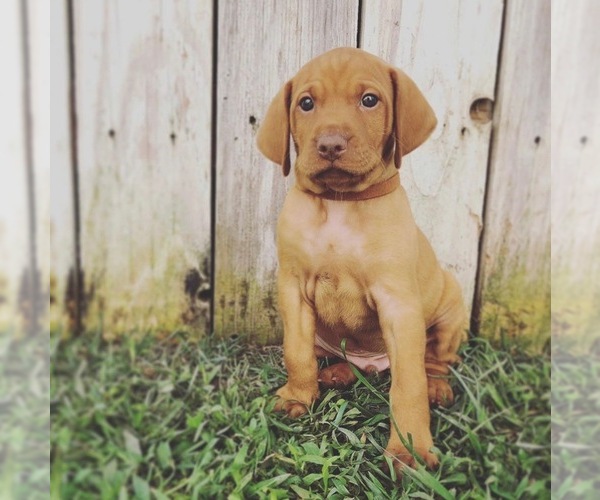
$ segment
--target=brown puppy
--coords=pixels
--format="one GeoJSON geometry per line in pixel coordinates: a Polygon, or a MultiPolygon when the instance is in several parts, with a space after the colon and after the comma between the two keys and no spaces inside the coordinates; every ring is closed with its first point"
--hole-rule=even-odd
{"type": "MultiPolygon", "coordinates": [[[[447,381],[448,364],[459,361],[456,353],[464,334],[466,314],[458,283],[448,272],[442,270],[428,241],[414,222],[405,191],[400,186],[397,173],[402,157],[423,143],[434,129],[437,121],[427,101],[411,79],[401,71],[357,48],[338,48],[311,60],[283,87],[271,103],[258,133],[258,147],[266,157],[282,166],[284,175],[290,172],[290,134],[297,154],[295,165],[296,184],[288,194],[278,222],[278,301],[284,327],[284,356],[289,381],[276,392],[280,399],[277,407],[292,416],[301,416],[319,395],[319,379],[331,386],[355,380],[346,364],[334,365],[318,374],[317,355],[342,355],[365,371],[391,369],[390,399],[392,416],[405,440],[410,433],[415,450],[430,467],[438,463],[431,451],[429,403],[452,402],[452,391],[447,381]]],[[[386,451],[406,465],[415,462],[397,434],[394,423],[386,451]]]]}

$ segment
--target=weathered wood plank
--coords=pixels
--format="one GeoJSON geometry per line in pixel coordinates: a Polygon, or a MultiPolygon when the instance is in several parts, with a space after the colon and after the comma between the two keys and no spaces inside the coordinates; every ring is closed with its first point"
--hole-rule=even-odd
{"type": "Polygon", "coordinates": [[[600,94],[598,84],[600,80],[600,34],[596,23],[600,16],[600,3],[593,0],[575,2],[554,2],[552,8],[551,69],[552,95],[551,101],[552,123],[550,138],[552,146],[551,166],[552,172],[552,188],[551,235],[552,323],[553,345],[557,341],[576,344],[577,348],[587,351],[594,340],[597,346],[600,329],[600,258],[600,213],[597,208],[600,194],[600,177],[597,166],[600,155],[600,94]]]}
{"type": "Polygon", "coordinates": [[[35,234],[35,244],[32,250],[35,254],[35,259],[30,263],[36,267],[38,275],[32,294],[36,294],[37,309],[34,313],[39,331],[47,332],[49,325],[50,273],[51,261],[50,243],[51,235],[51,204],[50,200],[51,190],[51,159],[49,155],[51,141],[50,137],[51,125],[50,119],[51,105],[50,61],[51,55],[51,26],[50,21],[51,7],[50,3],[37,0],[27,0],[27,11],[29,54],[30,100],[31,119],[30,128],[31,154],[33,178],[32,193],[35,203],[29,205],[34,210],[35,224],[33,230],[35,234]]]}
{"type": "Polygon", "coordinates": [[[19,296],[21,281],[28,264],[29,236],[24,140],[23,73],[23,55],[21,49],[21,40],[20,3],[15,0],[0,2],[0,31],[3,35],[3,42],[0,46],[0,59],[5,72],[0,100],[0,172],[0,332],[20,332],[24,325],[20,317],[19,296]]]}
{"type": "Polygon", "coordinates": [[[75,250],[74,205],[71,167],[69,109],[69,93],[68,29],[67,22],[66,1],[50,2],[50,9],[52,32],[50,47],[53,65],[50,84],[52,100],[48,105],[52,115],[52,126],[50,131],[51,171],[50,187],[52,195],[51,209],[49,213],[51,219],[50,240],[50,329],[55,332],[65,332],[72,328],[72,319],[69,315],[69,307],[67,302],[72,302],[74,296],[67,297],[69,275],[74,277],[75,267],[75,250]]]}
{"type": "Polygon", "coordinates": [[[219,4],[218,114],[216,240],[215,326],[217,333],[223,335],[240,334],[262,342],[272,342],[280,338],[281,330],[276,305],[275,278],[276,264],[275,229],[276,219],[286,191],[294,179],[283,179],[280,169],[260,155],[255,146],[255,134],[269,103],[281,86],[306,62],[316,55],[338,46],[355,46],[358,21],[358,2],[288,1],[269,0],[259,3],[223,2],[219,4]]]}
{"type": "Polygon", "coordinates": [[[81,246],[87,304],[86,328],[99,327],[109,337],[124,331],[189,327],[203,332],[208,317],[207,274],[210,243],[210,145],[212,57],[212,2],[169,2],[154,0],[104,1],[77,2],[75,16],[81,216],[81,246]]]}
{"type": "Polygon", "coordinates": [[[48,94],[49,59],[47,51],[49,41],[48,6],[30,0],[26,3],[12,2],[3,5],[2,20],[10,25],[6,27],[7,41],[2,60],[10,74],[3,104],[5,122],[2,126],[5,144],[2,148],[4,177],[0,197],[3,201],[3,215],[0,219],[0,260],[6,268],[0,274],[0,323],[9,328],[14,328],[28,334],[37,334],[47,324],[48,258],[49,228],[47,215],[49,211],[49,182],[48,133],[49,129],[48,94]]]}
{"type": "Polygon", "coordinates": [[[416,221],[430,240],[442,264],[456,275],[462,287],[466,303],[470,305],[474,292],[482,218],[491,125],[485,113],[474,120],[470,112],[473,102],[479,99],[493,99],[502,20],[503,2],[499,0],[480,2],[461,0],[438,2],[414,1],[390,2],[383,0],[364,0],[363,5],[363,24],[361,46],[406,71],[421,88],[438,116],[438,125],[429,141],[404,159],[400,175],[409,196],[416,221]]]}
{"type": "Polygon", "coordinates": [[[523,344],[539,348],[549,338],[550,281],[550,178],[548,169],[550,158],[550,3],[543,1],[509,2],[507,6],[497,101],[494,117],[494,132],[487,195],[485,225],[481,259],[479,329],[482,335],[509,341],[517,336],[523,344]]]}

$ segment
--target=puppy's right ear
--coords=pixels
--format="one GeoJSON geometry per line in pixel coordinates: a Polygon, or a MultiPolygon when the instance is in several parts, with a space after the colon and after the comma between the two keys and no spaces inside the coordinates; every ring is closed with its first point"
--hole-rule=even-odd
{"type": "Polygon", "coordinates": [[[290,122],[289,118],[292,83],[289,80],[281,89],[272,101],[262,122],[258,131],[257,138],[257,145],[262,154],[272,161],[282,166],[284,176],[288,175],[290,171],[290,122]]]}

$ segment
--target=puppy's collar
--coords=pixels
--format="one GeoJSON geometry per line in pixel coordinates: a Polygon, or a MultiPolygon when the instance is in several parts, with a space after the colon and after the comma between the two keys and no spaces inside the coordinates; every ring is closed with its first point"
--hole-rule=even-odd
{"type": "Polygon", "coordinates": [[[330,190],[320,193],[312,193],[318,197],[324,199],[336,201],[359,201],[382,197],[396,190],[400,185],[399,174],[397,173],[390,178],[382,182],[370,186],[363,191],[353,192],[341,192],[330,190]]]}

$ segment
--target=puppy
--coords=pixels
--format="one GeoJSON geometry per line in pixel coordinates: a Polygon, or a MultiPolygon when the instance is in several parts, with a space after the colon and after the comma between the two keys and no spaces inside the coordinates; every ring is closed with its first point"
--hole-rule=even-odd
{"type": "Polygon", "coordinates": [[[429,403],[446,404],[454,399],[448,380],[449,364],[458,362],[457,350],[465,334],[466,314],[459,286],[453,276],[441,268],[427,239],[416,225],[398,175],[402,157],[421,145],[436,127],[437,119],[422,93],[406,74],[358,48],[337,48],[312,60],[285,84],[270,104],[257,135],[257,147],[267,158],[282,166],[283,175],[290,173],[290,136],[296,151],[294,187],[288,192],[277,226],[278,261],[278,301],[284,329],[284,356],[288,382],[278,390],[278,408],[297,418],[319,397],[319,380],[327,387],[352,383],[355,377],[345,361],[318,372],[317,356],[343,357],[365,372],[391,370],[391,435],[385,452],[392,456],[399,472],[405,464],[414,465],[414,458],[404,444],[410,434],[415,452],[432,468],[438,461],[431,448],[429,403]]]}

